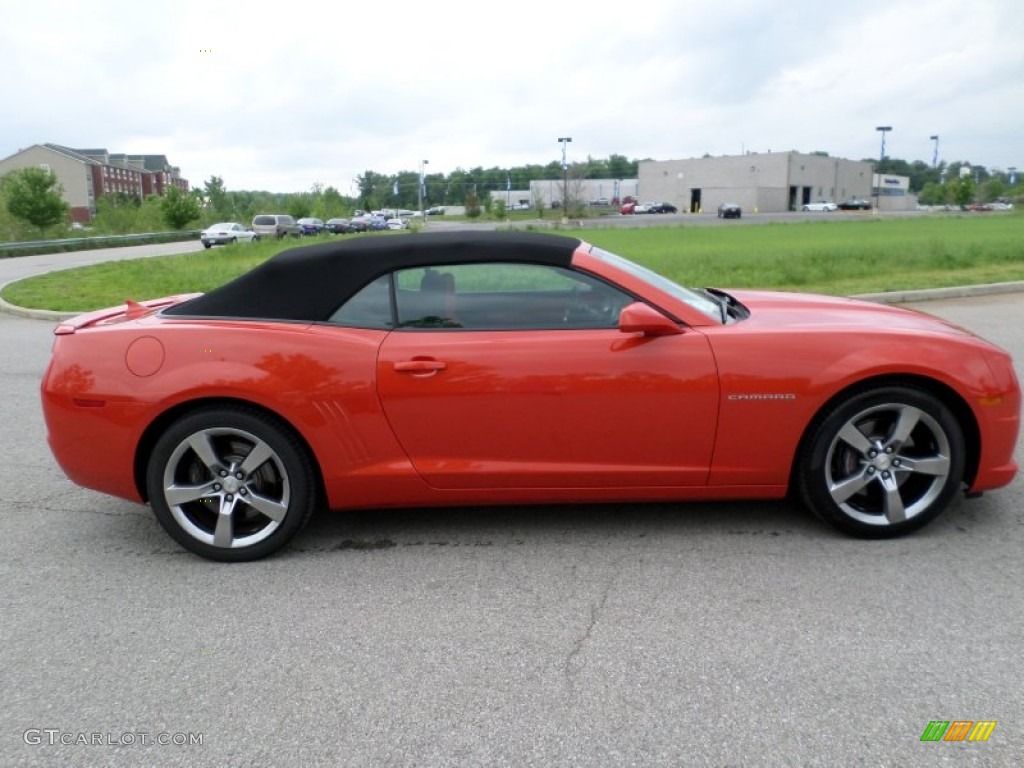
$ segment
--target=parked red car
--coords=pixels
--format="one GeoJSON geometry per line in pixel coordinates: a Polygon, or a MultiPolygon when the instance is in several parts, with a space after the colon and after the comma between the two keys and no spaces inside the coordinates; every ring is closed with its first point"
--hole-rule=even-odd
{"type": "Polygon", "coordinates": [[[913,311],[837,297],[685,288],[634,263],[568,236],[511,232],[459,232],[337,240],[282,253],[208,294],[173,297],[96,311],[58,324],[41,395],[51,449],[67,475],[80,485],[149,505],[172,538],[191,551],[216,560],[249,560],[285,546],[317,508],[523,503],[799,498],[822,519],[855,535],[878,537],[908,533],[937,516],[960,490],[980,493],[1013,480],[1021,396],[1010,355],[965,330],[913,311]]]}

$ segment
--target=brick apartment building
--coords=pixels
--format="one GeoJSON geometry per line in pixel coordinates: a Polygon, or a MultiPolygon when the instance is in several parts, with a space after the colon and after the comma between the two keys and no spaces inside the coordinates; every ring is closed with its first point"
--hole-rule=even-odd
{"type": "Polygon", "coordinates": [[[189,187],[188,181],[181,177],[179,168],[171,165],[165,155],[112,154],[105,149],[75,149],[51,143],[33,145],[0,160],[0,177],[11,171],[31,167],[38,167],[54,172],[64,191],[64,200],[70,205],[72,221],[83,222],[91,220],[96,214],[96,201],[105,194],[121,193],[143,199],[150,195],[163,195],[166,189],[172,186],[187,192],[189,187]]]}

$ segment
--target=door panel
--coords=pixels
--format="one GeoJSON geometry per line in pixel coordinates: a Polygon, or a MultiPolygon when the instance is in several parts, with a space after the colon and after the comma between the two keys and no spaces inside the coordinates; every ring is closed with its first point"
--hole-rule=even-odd
{"type": "Polygon", "coordinates": [[[652,338],[624,334],[614,329],[511,331],[421,330],[392,332],[381,346],[378,361],[378,390],[388,421],[420,475],[437,488],[692,486],[706,484],[717,420],[718,382],[713,359],[706,338],[692,329],[680,335],[652,338]]]}

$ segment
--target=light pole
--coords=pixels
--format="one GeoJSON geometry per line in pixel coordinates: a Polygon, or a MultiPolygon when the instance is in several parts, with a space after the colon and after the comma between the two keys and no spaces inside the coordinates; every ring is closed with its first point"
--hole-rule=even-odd
{"type": "Polygon", "coordinates": [[[1008,182],[1011,187],[1016,185],[1016,174],[1018,169],[1011,165],[1008,169],[1008,182]]]}
{"type": "Polygon", "coordinates": [[[424,211],[424,199],[425,183],[424,168],[430,161],[423,159],[420,164],[419,173],[418,201],[421,223],[425,228],[426,224],[426,217],[424,211]]]}
{"type": "Polygon", "coordinates": [[[563,215],[562,219],[563,223],[568,223],[568,168],[566,156],[567,144],[572,141],[572,137],[560,137],[556,140],[561,143],[562,147],[563,188],[563,194],[562,205],[563,215]]]}
{"type": "Polygon", "coordinates": [[[939,140],[939,135],[933,135],[929,137],[933,144],[933,159],[932,163],[933,169],[937,167],[938,154],[939,140]]]}
{"type": "Polygon", "coordinates": [[[881,140],[880,161],[876,173],[877,178],[876,191],[876,211],[880,210],[880,196],[882,183],[881,172],[881,166],[885,156],[885,149],[886,133],[892,130],[892,126],[877,126],[875,130],[881,132],[881,140]]]}

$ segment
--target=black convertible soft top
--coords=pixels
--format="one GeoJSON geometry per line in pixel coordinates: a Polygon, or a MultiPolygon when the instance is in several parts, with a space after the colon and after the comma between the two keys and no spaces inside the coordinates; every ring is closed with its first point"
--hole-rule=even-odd
{"type": "Polygon", "coordinates": [[[326,320],[337,307],[374,279],[395,269],[432,265],[497,261],[528,262],[567,267],[581,241],[577,238],[549,234],[514,232],[461,232],[427,233],[362,237],[292,249],[280,253],[238,278],[212,291],[164,310],[166,315],[319,321],[326,320]]]}

